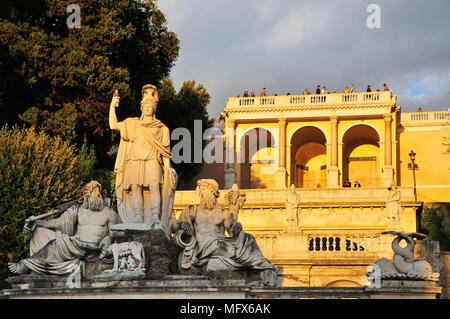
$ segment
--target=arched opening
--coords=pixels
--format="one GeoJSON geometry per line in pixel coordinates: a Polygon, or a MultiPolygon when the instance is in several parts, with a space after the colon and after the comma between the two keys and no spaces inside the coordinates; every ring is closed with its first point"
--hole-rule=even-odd
{"type": "Polygon", "coordinates": [[[299,129],[294,133],[291,139],[291,179],[290,184],[294,184],[298,188],[309,188],[326,187],[327,174],[326,171],[326,138],[324,134],[319,128],[308,126],[299,129]]]}
{"type": "Polygon", "coordinates": [[[272,134],[267,130],[263,128],[253,128],[245,133],[240,140],[240,152],[239,156],[240,168],[240,183],[239,187],[242,189],[257,188],[265,188],[272,187],[275,181],[274,176],[271,172],[271,168],[274,167],[275,159],[275,140],[272,134]]]}
{"type": "Polygon", "coordinates": [[[377,187],[380,183],[380,155],[379,144],[380,140],[377,131],[368,125],[356,125],[347,130],[342,138],[343,148],[343,179],[349,179],[353,186],[357,180],[362,187],[377,187]]]}

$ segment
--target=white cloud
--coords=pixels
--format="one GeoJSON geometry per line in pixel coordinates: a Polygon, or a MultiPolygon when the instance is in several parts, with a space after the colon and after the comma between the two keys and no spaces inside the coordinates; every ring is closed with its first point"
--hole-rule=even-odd
{"type": "Polygon", "coordinates": [[[269,47],[275,50],[291,48],[300,44],[301,42],[311,38],[311,33],[316,33],[314,29],[318,26],[317,20],[319,19],[320,15],[309,7],[304,6],[302,7],[290,12],[284,17],[281,20],[273,29],[270,39],[270,45],[269,47]]]}

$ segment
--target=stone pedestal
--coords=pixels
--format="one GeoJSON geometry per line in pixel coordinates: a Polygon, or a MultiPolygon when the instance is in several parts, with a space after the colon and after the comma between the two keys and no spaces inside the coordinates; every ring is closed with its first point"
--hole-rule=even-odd
{"type": "Polygon", "coordinates": [[[328,177],[327,184],[327,188],[339,188],[339,170],[337,166],[330,166],[328,170],[328,177]]]}
{"type": "Polygon", "coordinates": [[[389,165],[387,165],[383,167],[383,186],[388,187],[389,187],[394,179],[394,170],[393,166],[389,165]]]}
{"type": "Polygon", "coordinates": [[[286,188],[287,177],[287,173],[285,168],[280,167],[280,168],[277,169],[275,173],[276,175],[276,187],[279,188],[286,188]]]}

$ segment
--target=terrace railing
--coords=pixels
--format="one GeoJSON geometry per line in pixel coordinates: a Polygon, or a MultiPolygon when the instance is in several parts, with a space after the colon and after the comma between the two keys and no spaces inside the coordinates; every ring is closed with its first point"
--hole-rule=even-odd
{"type": "Polygon", "coordinates": [[[393,95],[391,91],[383,91],[381,92],[368,92],[346,93],[313,94],[305,95],[286,95],[276,96],[254,97],[230,97],[227,102],[227,108],[260,107],[292,106],[325,105],[340,105],[363,104],[374,103],[378,104],[383,103],[391,103],[395,104],[396,100],[396,95],[393,95]]]}

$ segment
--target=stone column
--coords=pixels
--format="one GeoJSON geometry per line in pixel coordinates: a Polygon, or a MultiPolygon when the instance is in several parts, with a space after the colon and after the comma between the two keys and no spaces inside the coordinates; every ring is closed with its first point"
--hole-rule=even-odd
{"type": "Polygon", "coordinates": [[[279,168],[287,169],[286,168],[286,119],[280,119],[278,123],[279,123],[279,168]]]}
{"type": "Polygon", "coordinates": [[[339,180],[338,157],[338,116],[330,116],[331,128],[331,136],[330,159],[330,166],[328,169],[328,175],[327,188],[339,188],[339,180]]]}
{"type": "Polygon", "coordinates": [[[234,169],[235,157],[235,132],[236,124],[234,119],[227,118],[225,127],[226,131],[225,132],[226,136],[225,159],[226,157],[224,176],[224,188],[226,189],[231,188],[235,181],[235,173],[234,169]]]}
{"type": "Polygon", "coordinates": [[[383,179],[383,186],[389,186],[393,180],[394,176],[394,171],[392,163],[392,114],[384,114],[383,118],[385,122],[384,143],[385,151],[384,156],[383,179]]]}
{"type": "Polygon", "coordinates": [[[286,125],[287,123],[286,119],[279,119],[278,123],[279,125],[279,141],[278,145],[279,151],[279,163],[278,168],[276,174],[276,186],[279,188],[286,188],[286,180],[287,176],[286,171],[286,125]]]}

